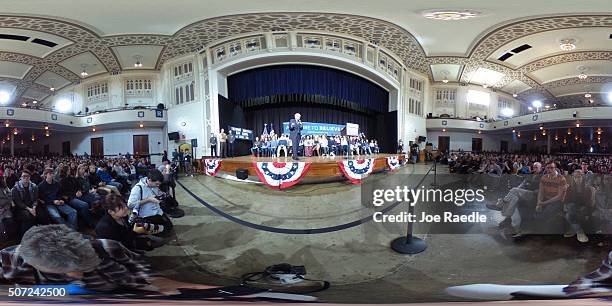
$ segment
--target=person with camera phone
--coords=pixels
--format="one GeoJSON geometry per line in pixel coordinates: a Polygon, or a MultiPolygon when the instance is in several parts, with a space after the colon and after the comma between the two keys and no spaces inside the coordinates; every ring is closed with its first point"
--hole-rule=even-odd
{"type": "Polygon", "coordinates": [[[160,234],[166,234],[171,231],[173,226],[171,221],[165,213],[160,205],[163,199],[163,194],[159,189],[164,179],[163,175],[160,171],[155,169],[150,171],[147,177],[143,178],[132,188],[128,201],[128,207],[132,210],[132,214],[130,218],[131,223],[141,224],[139,223],[148,223],[162,225],[163,229],[159,228],[160,234]]]}

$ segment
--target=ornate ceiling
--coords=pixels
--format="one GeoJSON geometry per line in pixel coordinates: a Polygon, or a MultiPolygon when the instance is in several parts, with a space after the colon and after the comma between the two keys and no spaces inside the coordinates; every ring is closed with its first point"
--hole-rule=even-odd
{"type": "MultiPolygon", "coordinates": [[[[355,15],[332,13],[293,12],[252,13],[211,17],[189,24],[170,34],[119,34],[120,30],[105,35],[99,28],[101,24],[89,25],[84,21],[67,20],[65,16],[32,16],[13,14],[0,15],[0,34],[30,33],[45,40],[61,37],[64,41],[53,47],[36,47],[50,49],[40,57],[27,50],[34,38],[11,45],[0,44],[0,62],[11,62],[24,64],[18,67],[31,67],[25,72],[0,72],[0,86],[13,86],[13,102],[52,94],[49,88],[78,82],[83,78],[78,74],[86,68],[90,76],[100,73],[117,73],[134,68],[131,59],[138,54],[145,64],[142,69],[160,69],[164,62],[174,57],[193,52],[201,47],[230,36],[252,32],[280,30],[311,30],[335,32],[357,36],[385,47],[401,58],[407,67],[427,75],[435,82],[442,81],[435,68],[455,66],[456,75],[450,81],[476,84],[477,72],[489,70],[501,74],[501,78],[489,86],[510,93],[519,93],[519,99],[528,100],[534,97],[549,98],[562,104],[572,96],[581,94],[583,85],[592,86],[587,91],[600,92],[611,82],[612,71],[599,71],[594,63],[610,63],[612,59],[612,38],[600,35],[602,31],[612,35],[612,5],[594,10],[607,13],[583,13],[515,18],[508,20],[497,20],[497,24],[472,34],[475,38],[462,55],[440,56],[435,53],[428,54],[425,50],[434,50],[436,45],[430,41],[437,40],[439,44],[445,44],[445,37],[430,37],[406,28],[418,28],[416,24],[432,22],[420,16],[414,17],[413,26],[388,21],[380,18],[382,13],[355,15]],[[515,55],[511,61],[504,62],[497,59],[510,46],[519,46],[526,42],[533,44],[533,49],[515,55]],[[588,62],[586,73],[598,71],[583,80],[576,77],[579,72],[548,68],[570,63],[577,67],[588,62]],[[566,36],[575,39],[578,48],[568,52],[560,50],[558,40],[566,36]]],[[[447,35],[453,36],[453,26],[464,21],[436,21],[439,26],[448,28],[447,35]]],[[[130,15],[120,15],[117,23],[130,23],[125,20],[130,15]]],[[[129,26],[120,32],[131,33],[129,26]]],[[[162,21],[151,21],[151,27],[162,21]]],[[[495,16],[497,10],[487,14],[495,16]]],[[[0,38],[0,43],[9,41],[0,38]]]]}

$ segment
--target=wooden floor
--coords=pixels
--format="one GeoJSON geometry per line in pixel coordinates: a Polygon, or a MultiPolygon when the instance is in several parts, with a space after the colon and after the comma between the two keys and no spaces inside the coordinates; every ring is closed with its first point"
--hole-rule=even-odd
{"type": "MultiPolygon", "coordinates": [[[[343,175],[341,170],[338,165],[338,161],[344,160],[348,157],[337,156],[333,158],[329,157],[320,157],[300,157],[300,162],[311,162],[312,164],[304,177],[317,178],[334,177],[343,175]]],[[[240,168],[248,170],[250,176],[255,176],[254,162],[293,162],[290,156],[286,158],[284,156],[279,158],[271,157],[240,156],[232,158],[223,158],[219,171],[224,172],[228,174],[235,175],[236,170],[240,168]]],[[[398,154],[373,154],[369,155],[353,156],[347,158],[356,160],[373,158],[376,159],[374,171],[382,170],[387,168],[386,157],[398,154]]],[[[403,154],[399,154],[400,160],[404,158],[403,154]]]]}

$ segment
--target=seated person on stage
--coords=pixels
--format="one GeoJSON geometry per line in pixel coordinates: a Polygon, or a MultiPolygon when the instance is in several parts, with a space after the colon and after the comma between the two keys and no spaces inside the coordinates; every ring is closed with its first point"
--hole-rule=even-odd
{"type": "Polygon", "coordinates": [[[278,141],[278,146],[276,154],[277,157],[280,157],[280,152],[283,151],[286,158],[288,155],[288,149],[289,145],[288,138],[285,134],[282,134],[278,141]]]}
{"type": "Polygon", "coordinates": [[[303,143],[305,149],[304,154],[304,156],[308,157],[312,156],[313,150],[314,142],[311,135],[307,135],[303,143]]]}
{"type": "Polygon", "coordinates": [[[76,230],[78,225],[77,220],[77,211],[62,200],[59,193],[60,188],[60,184],[53,180],[53,168],[46,168],[43,173],[45,180],[38,185],[38,194],[39,198],[44,204],[52,220],[57,223],[62,224],[66,224],[73,229],[76,230]],[[61,216],[63,215],[67,218],[65,219],[61,216]]]}
{"type": "Polygon", "coordinates": [[[541,172],[542,168],[541,164],[536,162],[534,165],[534,174],[526,176],[519,186],[512,188],[504,198],[499,198],[495,204],[490,203],[486,205],[487,208],[501,211],[501,214],[506,218],[498,225],[501,227],[509,226],[513,223],[511,218],[518,206],[519,202],[527,201],[530,202],[535,202],[537,197],[537,193],[541,176],[541,172]]]}
{"type": "Polygon", "coordinates": [[[377,140],[374,140],[374,146],[375,152],[376,154],[380,154],[380,150],[377,140]]]}
{"type": "Polygon", "coordinates": [[[365,138],[362,142],[362,149],[364,153],[364,154],[371,155],[372,153],[370,145],[370,142],[366,139],[365,138]]]}
{"type": "Polygon", "coordinates": [[[584,231],[583,226],[592,214],[595,205],[594,188],[588,185],[582,170],[578,169],[573,172],[571,182],[565,198],[565,218],[569,225],[569,230],[565,233],[564,237],[570,237],[577,236],[577,241],[584,243],[588,242],[588,238],[584,231]]]}
{"type": "Polygon", "coordinates": [[[347,155],[348,157],[349,149],[347,136],[342,136],[340,140],[341,149],[342,151],[342,155],[347,155]]]}
{"type": "Polygon", "coordinates": [[[169,232],[172,228],[172,224],[169,218],[163,211],[160,205],[161,201],[157,198],[163,193],[159,189],[164,179],[163,174],[159,171],[155,169],[150,171],[147,177],[141,179],[131,190],[128,200],[128,206],[132,211],[132,218],[138,218],[142,219],[142,222],[162,225],[165,227],[160,231],[169,232]]]}
{"type": "Polygon", "coordinates": [[[319,135],[315,135],[313,141],[314,145],[313,146],[313,157],[316,153],[316,156],[321,156],[321,149],[320,144],[319,135]]]}
{"type": "Polygon", "coordinates": [[[277,150],[279,141],[278,140],[277,135],[273,135],[271,140],[269,149],[270,151],[270,155],[273,157],[277,157],[277,150]]]}
{"type": "MultiPolygon", "coordinates": [[[[521,220],[532,220],[534,224],[540,224],[547,226],[549,222],[554,222],[556,216],[560,214],[563,210],[563,202],[568,186],[565,177],[558,173],[555,162],[547,162],[545,169],[545,174],[541,177],[538,192],[537,203],[536,201],[535,211],[532,210],[531,203],[525,203],[529,205],[528,209],[523,210],[519,209],[521,220]]],[[[526,234],[520,228],[517,233],[512,237],[519,238],[526,234]]],[[[548,228],[547,231],[549,230],[555,232],[556,229],[552,228],[548,228]]]]}
{"type": "Polygon", "coordinates": [[[328,155],[331,157],[335,157],[335,155],[338,155],[338,151],[337,151],[339,143],[337,142],[339,141],[338,137],[331,136],[327,139],[328,141],[328,155]]]}
{"type": "MultiPolygon", "coordinates": [[[[129,224],[128,217],[130,210],[121,197],[113,194],[106,195],[103,205],[105,214],[99,221],[95,228],[97,239],[109,239],[117,241],[130,250],[151,250],[164,244],[164,239],[153,235],[158,233],[154,230],[139,235],[135,232],[133,227],[129,224]]],[[[145,227],[155,228],[155,225],[149,225],[145,227]]]]}
{"type": "Polygon", "coordinates": [[[329,154],[329,141],[327,137],[327,135],[322,135],[319,140],[322,153],[323,156],[328,156],[329,154]]]}
{"type": "Polygon", "coordinates": [[[108,166],[104,163],[102,163],[96,172],[102,181],[107,185],[116,187],[119,190],[121,190],[123,186],[122,184],[112,178],[108,169],[108,166]]]}
{"type": "Polygon", "coordinates": [[[258,157],[260,156],[261,148],[262,145],[260,139],[259,141],[259,137],[256,137],[255,142],[254,140],[253,146],[251,149],[251,151],[253,155],[258,157]]]}
{"type": "Polygon", "coordinates": [[[261,137],[261,144],[260,155],[266,157],[268,156],[269,148],[269,143],[268,136],[265,136],[265,135],[261,137]]]}
{"type": "Polygon", "coordinates": [[[11,197],[14,204],[13,212],[17,222],[19,225],[19,229],[18,240],[20,240],[24,233],[30,228],[36,224],[36,209],[38,202],[38,187],[30,181],[31,177],[31,173],[27,170],[23,170],[21,173],[21,178],[11,190],[11,197]]]}

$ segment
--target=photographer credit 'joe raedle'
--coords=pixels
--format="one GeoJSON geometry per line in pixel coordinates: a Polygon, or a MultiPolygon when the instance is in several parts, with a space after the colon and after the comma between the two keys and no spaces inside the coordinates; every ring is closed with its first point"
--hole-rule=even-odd
{"type": "Polygon", "coordinates": [[[417,213],[404,211],[394,214],[386,214],[380,211],[373,214],[372,217],[374,222],[444,223],[487,223],[487,216],[478,212],[456,212],[457,208],[463,207],[466,203],[477,202],[484,202],[484,189],[427,189],[423,186],[420,188],[412,189],[407,186],[397,186],[393,189],[375,189],[372,193],[372,204],[377,207],[388,205],[399,202],[405,203],[411,206],[422,205],[443,205],[442,211],[434,213],[423,211],[417,213]]]}

